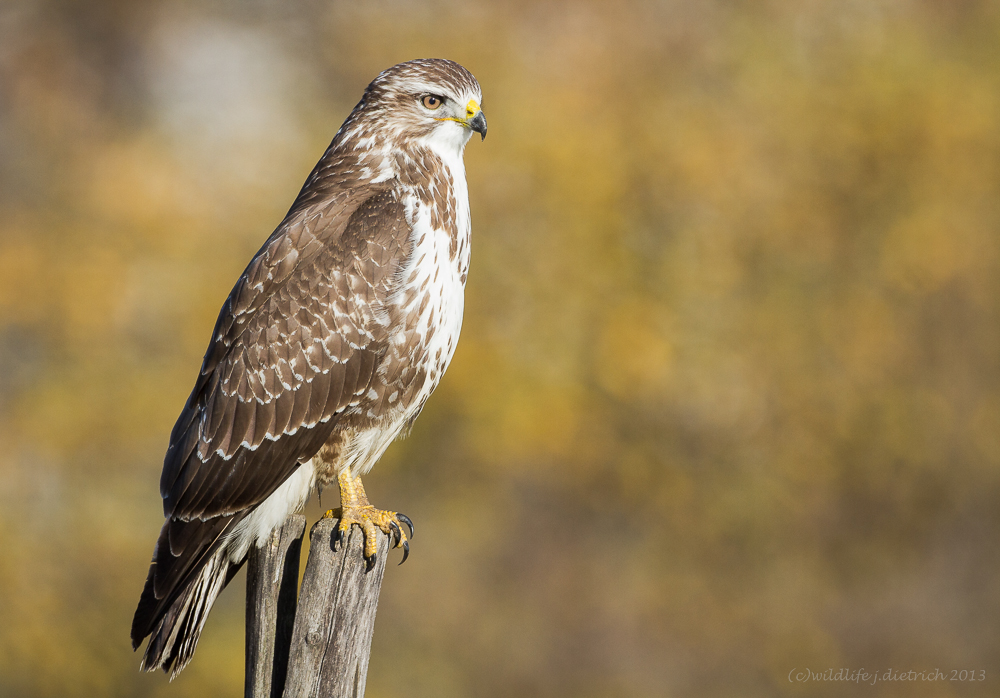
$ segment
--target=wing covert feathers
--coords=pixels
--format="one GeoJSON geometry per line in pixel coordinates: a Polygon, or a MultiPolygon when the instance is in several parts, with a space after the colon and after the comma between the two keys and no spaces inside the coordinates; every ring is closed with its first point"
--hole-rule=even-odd
{"type": "Polygon", "coordinates": [[[223,307],[197,384],[173,431],[160,484],[166,515],[188,520],[233,514],[262,501],[302,462],[314,455],[334,428],[337,416],[368,391],[379,358],[385,354],[389,320],[387,304],[411,244],[403,207],[389,190],[358,201],[340,231],[310,231],[306,220],[292,219],[257,253],[223,307]]]}
{"type": "Polygon", "coordinates": [[[145,670],[161,668],[175,676],[189,662],[213,602],[241,565],[228,559],[227,535],[328,440],[341,414],[357,405],[372,385],[379,360],[386,352],[389,316],[387,304],[411,248],[404,208],[391,190],[337,196],[326,205],[295,209],[251,261],[222,308],[196,385],[173,429],[160,482],[166,520],[155,549],[146,584],[134,618],[131,634],[134,648],[152,634],[142,665],[145,670]]]}

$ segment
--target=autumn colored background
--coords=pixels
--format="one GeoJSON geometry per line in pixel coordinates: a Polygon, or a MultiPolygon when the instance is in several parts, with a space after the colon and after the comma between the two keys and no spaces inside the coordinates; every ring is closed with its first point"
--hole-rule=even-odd
{"type": "Polygon", "coordinates": [[[997,696],[1000,663],[1000,9],[995,1],[911,0],[540,2],[187,0],[4,0],[0,7],[0,696],[242,696],[243,576],[219,599],[193,662],[177,681],[140,673],[127,633],[162,517],[157,484],[169,430],[191,388],[219,307],[245,263],[282,217],[305,177],[371,78],[393,63],[427,55],[458,59],[483,85],[490,137],[466,150],[475,235],[465,325],[452,367],[408,439],[393,445],[366,482],[373,502],[411,515],[418,529],[408,564],[386,571],[367,686],[370,698],[856,695],[997,696]],[[857,685],[788,682],[789,670],[834,668],[985,670],[988,681],[857,685]]]}

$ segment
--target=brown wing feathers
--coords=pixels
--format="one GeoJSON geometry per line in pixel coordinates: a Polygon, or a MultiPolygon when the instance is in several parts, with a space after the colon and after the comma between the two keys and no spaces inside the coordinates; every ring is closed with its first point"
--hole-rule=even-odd
{"type": "Polygon", "coordinates": [[[136,645],[156,627],[175,599],[223,541],[227,532],[267,497],[300,465],[320,449],[337,424],[338,416],[368,392],[385,349],[387,313],[384,306],[409,251],[409,229],[393,192],[346,197],[355,205],[350,215],[291,211],[289,221],[258,252],[224,304],[195,387],[172,432],[161,481],[166,522],[157,545],[146,586],[133,623],[132,642],[136,645]],[[341,223],[340,229],[316,229],[318,223],[341,223]]]}
{"type": "Polygon", "coordinates": [[[360,204],[339,234],[307,232],[308,216],[289,228],[289,235],[272,238],[251,262],[223,309],[198,384],[188,404],[197,415],[183,415],[184,428],[173,437],[160,483],[166,514],[183,518],[217,516],[260,502],[285,479],[305,454],[300,450],[315,439],[292,438],[302,429],[313,428],[347,406],[370,378],[380,347],[373,345],[371,302],[388,291],[384,282],[372,290],[371,277],[359,272],[369,254],[367,242],[360,237],[369,231],[374,209],[381,219],[400,214],[391,194],[376,195],[360,204]],[[243,449],[265,451],[240,463],[226,463],[243,449]],[[206,498],[193,495],[205,486],[215,493],[216,506],[206,506],[206,498]],[[259,488],[236,483],[247,477],[258,478],[259,488]],[[311,254],[297,253],[288,240],[293,238],[311,254]],[[264,460],[270,472],[263,474],[253,465],[264,460]],[[289,271],[288,257],[296,257],[297,264],[289,271]],[[229,493],[244,493],[230,501],[229,493]],[[351,292],[364,288],[364,294],[351,292]]]}

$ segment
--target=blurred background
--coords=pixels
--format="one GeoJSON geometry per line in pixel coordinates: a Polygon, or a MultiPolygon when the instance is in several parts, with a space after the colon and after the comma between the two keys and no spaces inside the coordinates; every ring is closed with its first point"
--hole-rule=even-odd
{"type": "Polygon", "coordinates": [[[0,7],[0,696],[241,696],[243,666],[243,575],[220,597],[192,663],[177,681],[139,673],[127,632],[162,518],[157,482],[170,429],[193,383],[218,310],[245,263],[282,217],[308,173],[369,81],[383,68],[414,57],[445,56],[467,65],[483,85],[490,135],[466,149],[475,239],[463,335],[451,369],[407,440],[394,444],[366,482],[374,503],[410,514],[418,529],[408,564],[386,570],[367,686],[370,698],[854,695],[997,696],[1000,630],[1000,5],[972,0],[894,0],[553,2],[186,0],[4,0],[0,7]],[[988,681],[851,685],[789,682],[789,671],[840,669],[984,670],[988,681]]]}

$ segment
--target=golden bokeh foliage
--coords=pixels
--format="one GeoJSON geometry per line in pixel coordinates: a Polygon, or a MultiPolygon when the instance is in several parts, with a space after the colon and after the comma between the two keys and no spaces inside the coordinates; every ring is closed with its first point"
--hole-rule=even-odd
{"type": "Polygon", "coordinates": [[[464,63],[482,82],[491,136],[466,150],[475,232],[465,327],[452,368],[408,439],[392,446],[367,483],[375,503],[409,513],[419,529],[408,564],[385,575],[368,684],[369,697],[552,696],[997,695],[1000,610],[1000,11],[995,3],[922,0],[484,2],[377,0],[366,2],[10,0],[0,13],[0,696],[236,696],[242,694],[242,577],[219,600],[193,663],[175,683],[140,673],[127,634],[161,518],[157,482],[169,430],[194,380],[217,310],[245,263],[280,219],[314,162],[375,73],[403,59],[442,55],[464,63]],[[790,682],[789,671],[831,669],[986,671],[987,682],[790,682]]]}

